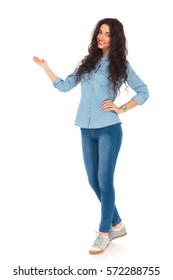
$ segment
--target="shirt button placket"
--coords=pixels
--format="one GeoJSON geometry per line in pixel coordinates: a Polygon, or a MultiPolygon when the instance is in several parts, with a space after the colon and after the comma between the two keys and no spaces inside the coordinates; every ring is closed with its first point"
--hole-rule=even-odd
{"type": "Polygon", "coordinates": [[[93,84],[93,81],[94,75],[92,75],[91,80],[91,82],[89,94],[89,106],[88,104],[89,110],[89,123],[88,127],[90,128],[91,117],[91,113],[92,99],[93,84]]]}

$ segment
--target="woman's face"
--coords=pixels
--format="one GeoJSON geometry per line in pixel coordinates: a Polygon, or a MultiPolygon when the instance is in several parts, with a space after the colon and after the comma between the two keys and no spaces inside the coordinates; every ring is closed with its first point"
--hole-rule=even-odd
{"type": "Polygon", "coordinates": [[[97,36],[97,40],[98,48],[102,50],[103,56],[104,56],[108,55],[110,48],[111,42],[110,33],[110,29],[108,25],[106,24],[102,24],[100,28],[99,32],[97,36]]]}

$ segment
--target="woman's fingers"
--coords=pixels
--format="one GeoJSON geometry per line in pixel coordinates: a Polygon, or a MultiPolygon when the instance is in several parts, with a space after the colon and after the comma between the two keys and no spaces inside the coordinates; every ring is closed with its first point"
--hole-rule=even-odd
{"type": "Polygon", "coordinates": [[[46,63],[47,65],[47,61],[43,59],[39,59],[38,57],[34,56],[33,58],[34,62],[43,67],[46,63]]]}
{"type": "Polygon", "coordinates": [[[40,63],[41,61],[38,57],[34,56],[33,59],[36,63],[40,63]]]}
{"type": "Polygon", "coordinates": [[[108,100],[107,100],[102,103],[102,107],[101,107],[103,110],[108,109],[110,109],[114,107],[114,106],[113,102],[112,102],[108,100]]]}
{"type": "Polygon", "coordinates": [[[102,104],[101,109],[105,111],[105,112],[112,111],[117,112],[115,113],[120,113],[120,108],[115,105],[114,103],[109,100],[106,100],[102,102],[102,104]]]}

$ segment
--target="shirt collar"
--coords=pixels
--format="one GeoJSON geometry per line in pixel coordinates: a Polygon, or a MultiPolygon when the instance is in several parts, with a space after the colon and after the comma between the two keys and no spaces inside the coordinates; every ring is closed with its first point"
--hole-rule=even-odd
{"type": "Polygon", "coordinates": [[[105,56],[100,59],[103,61],[108,61],[109,60],[108,56],[105,56]]]}

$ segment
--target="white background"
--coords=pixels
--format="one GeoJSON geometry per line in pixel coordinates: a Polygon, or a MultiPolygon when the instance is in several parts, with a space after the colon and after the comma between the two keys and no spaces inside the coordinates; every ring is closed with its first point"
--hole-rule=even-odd
{"type": "MultiPolygon", "coordinates": [[[[172,251],[172,197],[171,190],[173,186],[172,171],[172,55],[173,45],[171,41],[172,31],[172,0],[145,1],[129,0],[86,1],[68,0],[59,1],[53,0],[17,1],[3,0],[0,5],[0,178],[0,228],[1,279],[26,279],[26,276],[13,276],[13,269],[18,267],[27,268],[33,267],[44,268],[60,267],[65,268],[69,265],[75,268],[94,268],[106,270],[107,266],[161,266],[161,276],[152,276],[153,279],[170,279],[172,251]],[[124,138],[115,173],[116,203],[128,232],[127,236],[112,243],[103,254],[96,256],[89,255],[88,250],[98,229],[100,214],[100,206],[88,184],[82,157],[80,131],[74,124],[76,112],[80,97],[80,88],[78,87],[65,95],[55,89],[41,68],[31,60],[34,55],[44,58],[57,75],[63,78],[70,74],[87,51],[93,29],[97,21],[106,17],[115,17],[123,23],[128,43],[129,54],[128,58],[132,66],[148,86],[151,96],[145,104],[121,116],[124,138]]],[[[28,279],[54,279],[59,276],[38,276],[34,278],[31,275],[28,279]]],[[[93,278],[109,279],[104,273],[93,278]]],[[[83,275],[81,279],[90,279],[83,275]]],[[[152,277],[145,275],[145,280],[152,277]]],[[[130,98],[122,92],[122,96],[130,98]]]]}

